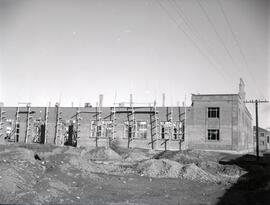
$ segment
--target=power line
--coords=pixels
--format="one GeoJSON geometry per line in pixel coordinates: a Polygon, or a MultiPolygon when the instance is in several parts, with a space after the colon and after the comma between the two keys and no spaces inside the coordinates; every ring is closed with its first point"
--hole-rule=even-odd
{"type": "MultiPolygon", "coordinates": [[[[202,55],[204,57],[209,61],[212,66],[217,68],[219,73],[220,71],[220,69],[214,64],[209,56],[205,54],[203,50],[202,49],[187,32],[183,29],[168,11],[168,9],[166,9],[162,3],[158,0],[156,0],[156,1],[160,7],[168,16],[171,21],[175,24],[176,24],[177,28],[182,32],[183,32],[188,39],[189,39],[202,55]]],[[[224,75],[220,73],[224,80],[227,81],[224,79],[224,75]]],[[[229,81],[229,78],[228,79],[229,81]]]]}
{"type": "Polygon", "coordinates": [[[239,74],[241,74],[241,70],[240,72],[235,62],[234,58],[229,50],[226,45],[226,44],[221,36],[217,30],[216,26],[215,25],[208,14],[207,11],[201,3],[200,0],[198,0],[196,1],[201,9],[205,15],[207,19],[207,20],[213,29],[216,35],[221,43],[222,46],[231,60],[232,62],[232,63],[236,65],[236,69],[238,70],[239,74]]]}
{"type": "MultiPolygon", "coordinates": [[[[173,6],[171,7],[176,7],[177,14],[179,15],[179,16],[183,21],[189,29],[194,36],[199,40],[204,41],[204,40],[199,34],[198,30],[193,25],[179,5],[176,2],[176,0],[172,0],[172,2],[169,0],[167,1],[173,6]],[[172,3],[173,1],[174,5],[172,5],[172,3]]],[[[213,54],[213,53],[208,51],[212,56],[213,54]]],[[[223,66],[219,66],[221,67],[225,70],[223,66]]],[[[230,76],[230,77],[234,78],[232,76],[228,73],[230,76]]],[[[210,48],[207,45],[205,46],[208,48],[210,48]]]]}
{"type": "Polygon", "coordinates": [[[233,30],[230,22],[227,16],[224,8],[220,0],[217,1],[221,11],[224,17],[226,23],[232,35],[234,41],[240,52],[240,54],[245,65],[246,69],[245,69],[249,74],[250,78],[254,81],[257,93],[263,94],[259,91],[259,90],[256,83],[255,79],[254,79],[252,74],[250,70],[248,69],[249,67],[247,61],[247,60],[243,51],[236,36],[234,31],[233,30]]]}

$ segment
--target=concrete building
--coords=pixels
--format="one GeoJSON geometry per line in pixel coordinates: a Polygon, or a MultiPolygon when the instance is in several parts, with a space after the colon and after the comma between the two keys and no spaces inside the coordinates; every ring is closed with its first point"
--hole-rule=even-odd
{"type": "Polygon", "coordinates": [[[10,143],[14,142],[31,143],[48,143],[61,145],[82,146],[108,146],[112,143],[125,147],[137,147],[149,149],[171,150],[188,149],[197,149],[239,151],[244,152],[253,150],[252,118],[244,103],[245,97],[244,84],[241,79],[238,94],[192,95],[192,105],[189,107],[157,107],[155,101],[152,105],[142,106],[136,106],[133,102],[132,98],[126,107],[124,102],[115,107],[102,107],[103,96],[100,96],[100,101],[97,107],[88,106],[76,108],[72,107],[61,107],[57,103],[55,107],[31,107],[27,105],[23,107],[1,107],[0,126],[0,143],[10,143]]]}
{"type": "Polygon", "coordinates": [[[189,109],[189,116],[187,122],[187,143],[189,148],[194,149],[224,150],[241,151],[252,151],[254,148],[254,143],[252,133],[252,118],[250,113],[245,105],[245,96],[244,83],[241,78],[239,86],[239,93],[235,94],[220,94],[208,95],[210,94],[202,95],[192,95],[192,105],[189,109]]]}
{"type": "MultiPolygon", "coordinates": [[[[262,151],[269,150],[270,148],[270,143],[269,139],[270,135],[270,131],[266,129],[264,129],[260,127],[258,127],[259,143],[259,150],[262,151]]],[[[254,146],[256,146],[256,126],[254,126],[253,129],[254,142],[254,146]]]]}

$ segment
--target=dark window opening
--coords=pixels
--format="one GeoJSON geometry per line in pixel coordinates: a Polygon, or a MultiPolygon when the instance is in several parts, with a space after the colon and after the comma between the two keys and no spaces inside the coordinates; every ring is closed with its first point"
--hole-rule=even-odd
{"type": "Polygon", "coordinates": [[[128,138],[131,139],[132,137],[132,126],[129,126],[128,129],[128,138]]]}
{"type": "Polygon", "coordinates": [[[185,139],[185,127],[183,123],[181,129],[182,138],[183,142],[185,139]]]}
{"type": "Polygon", "coordinates": [[[43,144],[45,143],[45,124],[42,124],[40,127],[40,143],[43,144]]]}
{"type": "Polygon", "coordinates": [[[20,125],[18,122],[16,125],[16,131],[15,138],[15,142],[19,142],[19,135],[20,129],[20,125]]]}
{"type": "Polygon", "coordinates": [[[219,130],[217,129],[208,129],[208,140],[219,141],[220,139],[219,130]]]}
{"type": "Polygon", "coordinates": [[[67,141],[63,144],[65,145],[72,146],[76,147],[77,145],[77,139],[75,137],[76,134],[74,130],[74,126],[73,125],[69,125],[68,130],[68,136],[67,141]]]}
{"type": "Polygon", "coordinates": [[[220,117],[219,113],[220,111],[219,107],[209,107],[208,110],[208,118],[219,118],[220,117]]]}
{"type": "Polygon", "coordinates": [[[165,137],[165,129],[166,128],[162,127],[161,132],[161,138],[164,139],[165,137]]]}
{"type": "Polygon", "coordinates": [[[102,133],[102,127],[103,126],[99,125],[97,127],[97,137],[101,137],[102,133]]]}
{"type": "Polygon", "coordinates": [[[178,135],[177,128],[174,128],[174,133],[173,133],[175,141],[178,137],[178,135]]]}

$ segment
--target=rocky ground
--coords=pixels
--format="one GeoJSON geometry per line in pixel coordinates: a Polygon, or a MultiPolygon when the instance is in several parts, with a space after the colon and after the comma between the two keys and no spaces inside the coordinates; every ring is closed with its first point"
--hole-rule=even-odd
{"type": "Polygon", "coordinates": [[[15,145],[0,145],[0,203],[41,204],[51,203],[64,204],[160,204],[235,204],[239,198],[243,204],[250,202],[246,200],[245,194],[249,194],[251,189],[255,198],[256,193],[261,193],[263,199],[268,199],[265,193],[269,193],[269,167],[266,160],[256,163],[253,156],[245,157],[244,156],[198,151],[166,152],[137,149],[125,149],[116,147],[108,148],[84,148],[62,147],[34,144],[28,145],[19,144],[15,145]],[[250,179],[257,185],[249,184],[250,179]],[[238,187],[239,183],[244,183],[238,187]]]}

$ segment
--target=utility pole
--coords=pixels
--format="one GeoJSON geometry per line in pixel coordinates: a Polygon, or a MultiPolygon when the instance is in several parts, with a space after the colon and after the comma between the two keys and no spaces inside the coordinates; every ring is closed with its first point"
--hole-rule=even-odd
{"type": "Polygon", "coordinates": [[[269,101],[265,100],[259,100],[255,99],[257,100],[253,100],[243,101],[246,103],[253,103],[255,104],[255,108],[256,124],[256,156],[258,162],[259,160],[259,132],[258,117],[258,104],[261,103],[269,103],[269,101]]]}

